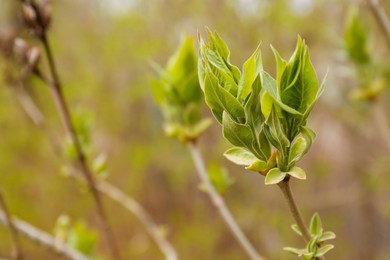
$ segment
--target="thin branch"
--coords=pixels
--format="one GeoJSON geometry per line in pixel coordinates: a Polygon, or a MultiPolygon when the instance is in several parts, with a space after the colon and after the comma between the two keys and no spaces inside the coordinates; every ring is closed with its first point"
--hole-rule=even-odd
{"type": "MultiPolygon", "coordinates": [[[[59,243],[55,238],[46,232],[42,231],[26,222],[19,219],[13,217],[13,221],[14,225],[18,232],[26,237],[31,240],[53,252],[67,259],[74,260],[87,260],[88,258],[80,253],[74,250],[63,243],[59,243]]],[[[3,211],[0,211],[0,223],[6,226],[8,222],[6,215],[3,211]]]]}
{"type": "Polygon", "coordinates": [[[280,188],[285,198],[290,210],[293,217],[296,223],[302,232],[305,243],[307,243],[310,241],[311,237],[307,228],[303,221],[302,217],[294,199],[293,195],[291,191],[289,183],[289,179],[286,179],[278,183],[278,185],[280,188]]]}
{"type": "Polygon", "coordinates": [[[214,205],[218,210],[222,217],[233,234],[242,247],[250,258],[250,259],[255,260],[253,259],[259,260],[263,259],[251,244],[242,231],[236,222],[234,218],[227,207],[223,199],[216,190],[210,180],[208,176],[206,168],[202,157],[196,144],[191,142],[187,144],[189,149],[200,179],[201,179],[202,183],[206,185],[207,192],[214,205]]]}
{"type": "MultiPolygon", "coordinates": [[[[134,199],[123,192],[113,185],[108,182],[100,179],[97,183],[97,189],[102,193],[116,202],[131,213],[135,215],[144,226],[148,233],[163,253],[166,260],[177,260],[178,258],[176,251],[159,229],[158,225],[154,222],[151,215],[134,199]]],[[[25,91],[20,93],[16,92],[17,95],[24,93],[23,99],[19,98],[18,99],[22,107],[35,125],[48,131],[45,126],[45,117],[30,96],[25,91]],[[23,105],[22,101],[25,101],[31,105],[27,106],[23,105]],[[35,120],[34,114],[43,120],[35,120]],[[36,113],[31,113],[26,109],[32,109],[36,113]]],[[[85,182],[85,178],[82,178],[82,175],[78,174],[76,169],[73,169],[69,176],[75,179],[85,182]]],[[[51,143],[56,154],[58,155],[58,148],[54,146],[57,143],[52,140],[51,143]]],[[[46,81],[45,77],[39,72],[37,72],[37,76],[42,80],[46,81]]]]}
{"type": "Polygon", "coordinates": [[[24,259],[22,252],[22,249],[20,243],[17,229],[15,227],[13,220],[11,216],[4,198],[2,193],[0,190],[0,208],[3,210],[6,222],[6,224],[10,230],[11,235],[13,243],[13,252],[12,254],[14,259],[20,260],[24,259]]]}
{"type": "Polygon", "coordinates": [[[373,113],[374,121],[381,135],[387,150],[390,154],[390,127],[388,119],[386,114],[383,109],[378,102],[380,101],[376,101],[373,105],[373,113]]]}
{"type": "Polygon", "coordinates": [[[390,21],[386,13],[381,5],[379,0],[366,0],[378,24],[383,32],[385,37],[387,41],[388,46],[390,47],[390,21]]]}
{"type": "Polygon", "coordinates": [[[49,85],[55,100],[56,105],[66,131],[70,137],[77,153],[77,158],[82,172],[88,184],[91,193],[94,199],[96,205],[97,211],[101,225],[102,225],[106,240],[110,250],[111,255],[113,259],[120,259],[120,257],[111,228],[108,222],[107,216],[99,193],[97,190],[92,171],[88,165],[86,157],[72,122],[70,112],[64,96],[62,90],[58,74],[49,42],[45,33],[44,32],[40,40],[41,40],[45,51],[49,66],[50,73],[52,78],[49,85]]]}

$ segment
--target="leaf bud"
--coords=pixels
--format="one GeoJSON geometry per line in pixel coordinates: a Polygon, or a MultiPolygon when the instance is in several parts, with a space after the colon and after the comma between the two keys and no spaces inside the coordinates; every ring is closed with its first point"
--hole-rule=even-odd
{"type": "Polygon", "coordinates": [[[28,44],[24,40],[20,38],[16,38],[14,42],[13,49],[14,54],[18,60],[19,59],[21,62],[25,62],[27,57],[27,54],[29,50],[29,48],[28,44]]]}
{"type": "Polygon", "coordinates": [[[28,66],[31,68],[35,68],[37,65],[39,61],[41,54],[39,47],[35,46],[29,48],[27,52],[27,58],[28,66]]]}
{"type": "Polygon", "coordinates": [[[28,26],[33,28],[36,26],[37,20],[37,14],[33,7],[29,4],[24,3],[22,6],[22,10],[23,18],[25,22],[28,26]]]}

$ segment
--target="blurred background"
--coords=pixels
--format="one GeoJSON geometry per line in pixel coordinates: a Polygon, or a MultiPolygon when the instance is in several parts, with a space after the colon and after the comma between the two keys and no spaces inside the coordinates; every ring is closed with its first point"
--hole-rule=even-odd
{"type": "MultiPolygon", "coordinates": [[[[139,201],[151,214],[157,223],[163,225],[169,239],[177,250],[181,259],[247,259],[245,255],[211,204],[205,193],[198,189],[199,181],[187,149],[176,140],[165,137],[162,128],[163,119],[151,95],[151,81],[157,77],[150,65],[150,60],[164,65],[179,43],[182,33],[196,37],[198,31],[203,34],[205,26],[217,31],[230,47],[232,63],[240,67],[261,41],[264,68],[275,76],[275,63],[269,44],[275,46],[286,59],[293,53],[298,33],[304,38],[310,49],[312,60],[321,81],[329,68],[325,92],[307,124],[317,132],[317,138],[309,153],[300,164],[308,176],[306,181],[293,180],[291,185],[306,222],[315,211],[319,212],[325,229],[336,232],[335,248],[328,254],[327,259],[390,259],[390,149],[383,140],[383,120],[375,120],[376,106],[380,107],[390,121],[390,92],[385,90],[375,104],[363,101],[350,101],[350,92],[361,84],[357,70],[349,60],[344,47],[344,27],[351,6],[359,5],[361,18],[368,32],[368,44],[372,58],[384,69],[388,66],[390,50],[368,7],[355,1],[339,0],[220,0],[206,1],[184,0],[111,0],[88,1],[69,0],[65,1],[53,1],[53,17],[49,34],[67,100],[73,111],[82,110],[91,115],[92,151],[96,154],[103,152],[107,155],[108,180],[139,201]]],[[[28,91],[46,118],[47,130],[36,127],[18,103],[12,84],[6,82],[4,70],[8,65],[6,59],[0,59],[0,185],[11,212],[17,216],[48,232],[52,232],[60,215],[67,214],[73,222],[83,221],[88,229],[99,232],[93,202],[84,186],[60,174],[67,161],[53,153],[52,137],[61,143],[64,133],[48,88],[37,80],[30,80],[28,91]]],[[[296,259],[281,249],[285,246],[303,247],[303,241],[289,228],[294,222],[277,186],[265,186],[263,176],[251,173],[227,161],[221,154],[230,146],[222,137],[220,125],[215,122],[199,141],[206,163],[215,162],[227,168],[235,183],[224,195],[229,208],[246,234],[258,250],[269,259],[296,259]]],[[[162,259],[162,255],[136,218],[111,201],[103,199],[124,259],[162,259]]],[[[12,26],[17,30],[22,27],[19,1],[0,1],[0,31],[12,26]]],[[[21,240],[28,259],[53,259],[53,255],[25,238],[21,240]]],[[[9,255],[11,246],[8,229],[0,227],[0,255],[9,255]]],[[[97,241],[96,252],[103,257],[109,255],[101,236],[97,241]]],[[[386,11],[390,14],[390,1],[381,1],[386,11]]],[[[34,42],[26,32],[20,32],[25,39],[34,42]]],[[[212,116],[205,107],[204,116],[212,116]]]]}

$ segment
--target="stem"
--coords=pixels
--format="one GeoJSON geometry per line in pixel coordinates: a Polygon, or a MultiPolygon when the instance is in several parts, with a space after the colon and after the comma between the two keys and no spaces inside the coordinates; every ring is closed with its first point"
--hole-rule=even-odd
{"type": "MultiPolygon", "coordinates": [[[[65,244],[58,241],[53,237],[47,233],[33,226],[28,223],[14,217],[13,218],[14,227],[19,231],[20,235],[21,234],[33,241],[53,252],[67,259],[74,260],[88,260],[88,258],[80,253],[74,250],[65,244]]],[[[8,225],[7,217],[5,212],[0,211],[0,223],[4,225],[8,225]]]]}
{"type": "Polygon", "coordinates": [[[388,119],[386,114],[383,109],[379,104],[377,100],[376,102],[373,106],[373,113],[374,121],[381,135],[387,150],[390,154],[390,127],[388,119]]]}
{"type": "Polygon", "coordinates": [[[380,0],[366,0],[378,24],[383,32],[386,39],[389,47],[390,47],[390,21],[383,8],[380,4],[380,0]]]}
{"type": "MultiPolygon", "coordinates": [[[[152,217],[142,206],[142,205],[119,189],[113,185],[103,180],[99,180],[97,183],[97,188],[99,192],[109,197],[138,218],[145,228],[148,233],[163,253],[166,260],[177,260],[178,258],[176,250],[159,230],[158,225],[153,221],[152,217]]],[[[30,108],[43,120],[36,120],[32,113],[25,111],[35,125],[47,131],[45,124],[45,117],[28,94],[24,93],[23,99],[29,102],[30,106],[23,106],[22,99],[18,99],[24,111],[30,108]]],[[[69,176],[75,179],[85,182],[85,178],[78,174],[76,169],[69,174],[69,176]]],[[[35,74],[42,80],[47,83],[47,81],[42,73],[35,74]]],[[[53,151],[58,155],[58,150],[55,146],[55,142],[52,140],[53,151]]]]}
{"type": "Polygon", "coordinates": [[[92,172],[87,163],[85,154],[83,150],[72,122],[68,106],[64,97],[51,49],[49,42],[45,33],[42,34],[41,40],[45,50],[49,66],[49,68],[52,80],[49,85],[51,90],[65,129],[67,133],[70,137],[77,153],[77,159],[80,165],[81,170],[88,185],[95,202],[99,218],[111,255],[113,259],[120,259],[119,252],[116,245],[113,233],[107,219],[106,213],[99,193],[97,190],[94,178],[92,172]]]}
{"type": "Polygon", "coordinates": [[[292,215],[296,223],[300,229],[302,233],[305,243],[307,243],[310,241],[311,237],[306,226],[303,221],[302,217],[294,199],[293,195],[290,188],[289,182],[289,178],[286,179],[278,183],[278,185],[280,188],[285,198],[292,215]]]}
{"type": "Polygon", "coordinates": [[[5,216],[6,224],[10,230],[11,235],[13,244],[13,251],[12,256],[13,254],[13,259],[20,260],[24,259],[20,243],[17,229],[15,227],[13,220],[11,216],[4,198],[2,193],[0,190],[0,207],[3,211],[5,216]]]}
{"type": "Polygon", "coordinates": [[[198,174],[203,184],[206,184],[207,192],[214,205],[218,210],[222,217],[233,234],[242,247],[250,258],[250,259],[255,260],[253,259],[260,260],[265,258],[261,257],[243,233],[230,212],[227,207],[223,199],[215,189],[208,176],[207,171],[205,165],[198,148],[196,144],[191,141],[188,146],[198,174]]]}

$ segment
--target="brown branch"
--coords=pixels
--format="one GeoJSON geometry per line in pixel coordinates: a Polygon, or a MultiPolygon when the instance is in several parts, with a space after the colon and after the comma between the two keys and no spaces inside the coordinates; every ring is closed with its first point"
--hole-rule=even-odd
{"type": "Polygon", "coordinates": [[[19,260],[25,259],[24,258],[22,253],[22,249],[20,243],[17,229],[15,227],[14,222],[11,216],[4,198],[2,193],[0,190],[0,208],[3,210],[6,222],[6,224],[8,227],[10,231],[13,243],[13,251],[12,255],[14,259],[19,260]]]}
{"type": "MultiPolygon", "coordinates": [[[[154,221],[151,215],[134,199],[113,185],[108,182],[103,180],[96,181],[97,188],[101,194],[102,193],[116,202],[131,213],[135,215],[144,226],[148,233],[163,253],[166,260],[178,260],[177,252],[163,234],[159,231],[159,227],[154,221]]],[[[45,117],[30,96],[25,92],[14,92],[17,94],[22,94],[24,98],[18,98],[18,100],[24,110],[34,124],[38,127],[48,131],[45,126],[45,117]],[[34,114],[43,120],[35,120],[34,114]],[[26,109],[32,109],[36,113],[31,113],[26,109]],[[29,106],[24,105],[23,101],[28,102],[29,106]]],[[[69,176],[80,181],[86,182],[82,175],[76,169],[72,169],[71,173],[69,173],[69,176]]],[[[34,74],[47,84],[49,81],[40,71],[36,71],[34,74]]],[[[56,142],[52,140],[53,151],[59,156],[58,151],[59,150],[56,146],[56,142]]],[[[22,87],[25,84],[23,80],[22,87]]]]}
{"type": "Polygon", "coordinates": [[[120,259],[119,251],[116,245],[115,239],[108,221],[101,197],[97,189],[93,174],[87,162],[86,156],[84,152],[74,126],[72,122],[70,112],[64,96],[62,90],[60,81],[49,42],[45,32],[40,39],[43,45],[49,66],[50,73],[52,78],[49,85],[51,90],[65,129],[68,135],[69,135],[77,153],[77,158],[79,165],[88,185],[95,202],[101,226],[102,226],[111,255],[113,259],[120,259]]]}
{"type": "MultiPolygon", "coordinates": [[[[74,250],[65,244],[63,243],[59,243],[54,237],[47,233],[35,227],[30,224],[15,217],[12,217],[15,229],[22,235],[42,246],[54,253],[58,254],[58,255],[67,259],[74,260],[88,260],[88,258],[82,254],[74,250]]],[[[6,213],[0,210],[0,223],[4,225],[8,225],[6,213]]]]}
{"type": "Polygon", "coordinates": [[[390,47],[390,21],[386,13],[381,5],[379,0],[366,0],[378,24],[383,32],[385,37],[387,41],[388,46],[390,47]]]}

